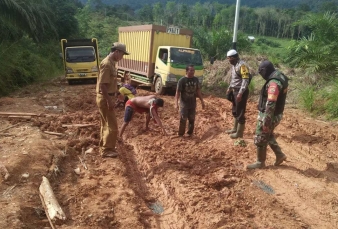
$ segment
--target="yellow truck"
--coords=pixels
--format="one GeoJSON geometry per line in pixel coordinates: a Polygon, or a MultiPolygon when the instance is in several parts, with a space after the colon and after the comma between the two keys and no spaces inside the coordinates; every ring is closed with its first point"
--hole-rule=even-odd
{"type": "Polygon", "coordinates": [[[140,25],[138,26],[119,27],[119,42],[126,44],[127,50],[131,54],[125,56],[122,60],[118,62],[118,74],[123,79],[125,71],[130,73],[132,84],[137,85],[149,86],[159,94],[163,94],[166,89],[175,89],[177,85],[178,80],[185,75],[185,70],[186,66],[191,64],[195,66],[195,76],[199,78],[200,83],[202,83],[204,71],[202,57],[200,51],[191,47],[193,31],[186,29],[182,29],[175,27],[168,27],[156,25],[140,25]]]}
{"type": "Polygon", "coordinates": [[[74,39],[70,40],[64,39],[61,40],[61,45],[62,53],[60,54],[63,60],[64,69],[65,73],[65,77],[70,85],[76,80],[93,79],[97,79],[99,71],[99,62],[98,43],[96,38],[91,39],[74,39]]]}

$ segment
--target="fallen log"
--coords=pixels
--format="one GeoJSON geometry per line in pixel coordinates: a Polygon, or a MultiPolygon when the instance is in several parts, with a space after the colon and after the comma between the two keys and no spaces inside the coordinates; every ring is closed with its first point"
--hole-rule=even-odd
{"type": "Polygon", "coordinates": [[[15,112],[14,112],[0,112],[0,115],[8,116],[12,115],[19,116],[40,116],[40,114],[32,113],[15,112]]]}
{"type": "Polygon", "coordinates": [[[48,179],[47,178],[43,176],[42,179],[43,177],[41,184],[39,188],[40,196],[41,200],[46,212],[46,214],[51,224],[52,228],[54,228],[52,222],[53,221],[58,219],[62,220],[66,220],[66,216],[58,202],[54,194],[51,186],[48,179]]]}
{"type": "Polygon", "coordinates": [[[97,124],[63,124],[62,127],[85,127],[94,126],[97,124]]]}
{"type": "Polygon", "coordinates": [[[66,134],[56,132],[44,131],[42,132],[44,133],[52,135],[63,136],[66,134]]]}

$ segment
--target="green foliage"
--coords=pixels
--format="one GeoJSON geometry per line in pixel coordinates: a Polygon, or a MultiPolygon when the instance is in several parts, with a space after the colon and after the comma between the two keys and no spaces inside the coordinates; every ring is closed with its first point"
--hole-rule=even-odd
{"type": "Polygon", "coordinates": [[[258,38],[256,42],[256,45],[260,46],[264,44],[270,47],[278,48],[282,46],[277,42],[272,41],[265,38],[258,38]]]}
{"type": "Polygon", "coordinates": [[[329,118],[336,119],[338,118],[338,81],[336,78],[333,82],[332,86],[328,89],[330,90],[324,90],[323,95],[326,101],[324,105],[325,110],[329,117],[329,118]]]}
{"type": "MultiPolygon", "coordinates": [[[[232,33],[224,28],[222,29],[209,31],[202,27],[197,27],[194,31],[193,43],[194,47],[200,49],[204,57],[208,59],[212,57],[219,59],[225,59],[227,51],[232,48],[232,33]]],[[[237,47],[244,51],[250,51],[251,47],[251,43],[247,40],[245,35],[239,32],[237,38],[237,47]]]]}
{"type": "Polygon", "coordinates": [[[312,112],[314,110],[315,94],[315,87],[313,86],[308,86],[301,90],[300,94],[300,98],[301,98],[300,102],[305,109],[306,110],[310,112],[312,112]]]}
{"type": "Polygon", "coordinates": [[[57,69],[61,69],[61,62],[58,56],[59,48],[58,44],[56,42],[40,45],[35,44],[32,39],[25,37],[15,42],[4,42],[0,44],[0,62],[2,63],[0,66],[0,95],[6,95],[18,88],[31,83],[54,77],[61,72],[57,69]]]}
{"type": "Polygon", "coordinates": [[[286,61],[289,62],[292,67],[295,67],[307,69],[307,72],[312,73],[324,73],[329,74],[335,71],[338,66],[338,53],[334,50],[338,50],[338,44],[335,40],[338,35],[338,30],[336,29],[338,25],[338,21],[337,14],[333,13],[327,13],[323,14],[309,14],[302,20],[297,23],[310,28],[312,32],[310,36],[306,37],[294,42],[289,49],[290,51],[288,58],[286,58],[286,61]]]}
{"type": "Polygon", "coordinates": [[[92,38],[94,37],[98,39],[99,48],[100,56],[102,57],[109,53],[110,48],[114,42],[118,41],[118,27],[127,25],[128,22],[122,21],[118,18],[114,16],[107,16],[99,12],[93,10],[91,6],[92,2],[88,2],[82,9],[79,9],[76,15],[76,19],[78,20],[80,37],[87,38],[92,38]]]}
{"type": "Polygon", "coordinates": [[[47,5],[45,0],[36,0],[33,2],[14,0],[2,0],[0,3],[0,41],[7,38],[16,39],[20,38],[24,34],[19,30],[21,30],[28,34],[36,41],[41,41],[45,37],[45,33],[51,33],[55,32],[54,24],[52,22],[52,13],[51,9],[47,5]]]}

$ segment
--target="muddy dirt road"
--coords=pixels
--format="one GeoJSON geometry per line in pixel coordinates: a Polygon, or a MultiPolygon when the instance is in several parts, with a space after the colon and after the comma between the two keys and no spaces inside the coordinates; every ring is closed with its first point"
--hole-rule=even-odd
{"type": "MultiPolygon", "coordinates": [[[[76,228],[115,228],[136,229],[140,228],[173,229],[262,228],[305,228],[328,229],[338,228],[338,130],[335,124],[312,119],[299,110],[287,108],[282,123],[276,130],[277,140],[288,158],[287,162],[278,167],[273,166],[274,158],[272,151],[268,150],[267,169],[246,171],[245,166],[256,159],[253,133],[257,114],[255,101],[248,103],[247,124],[244,138],[246,146],[238,145],[223,131],[232,124],[229,101],[212,96],[205,96],[206,109],[202,111],[199,100],[195,136],[179,138],[175,135],[178,128],[179,117],[174,108],[174,96],[162,96],[166,104],[159,114],[171,136],[164,137],[154,123],[150,123],[151,131],[144,132],[144,116],[136,115],[125,133],[123,142],[118,143],[119,159],[103,159],[98,156],[99,115],[95,102],[95,84],[68,85],[64,81],[56,80],[48,83],[28,87],[8,97],[0,98],[0,112],[32,112],[41,116],[32,116],[29,120],[0,116],[0,159],[10,175],[5,181],[3,168],[0,178],[0,228],[51,228],[40,200],[38,188],[44,175],[50,180],[55,194],[67,217],[65,222],[55,222],[55,228],[71,229],[76,228]],[[71,124],[95,124],[87,127],[72,127],[71,124]],[[63,133],[61,136],[47,134],[43,131],[63,133]],[[79,174],[74,173],[75,168],[80,168],[79,174]],[[87,168],[81,163],[80,156],[87,168]]],[[[120,106],[117,110],[118,123],[122,125],[124,109],[120,106]]],[[[151,93],[139,90],[139,96],[151,93]]]]}

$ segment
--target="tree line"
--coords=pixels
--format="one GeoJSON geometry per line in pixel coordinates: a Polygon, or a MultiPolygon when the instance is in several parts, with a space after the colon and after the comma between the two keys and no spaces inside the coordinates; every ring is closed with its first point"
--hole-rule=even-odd
{"type": "MultiPolygon", "coordinates": [[[[112,43],[118,39],[117,30],[119,26],[154,23],[154,24],[171,25],[192,29],[194,33],[194,46],[200,49],[206,58],[215,57],[222,60],[227,50],[231,47],[235,10],[235,5],[206,2],[202,3],[198,2],[190,5],[173,1],[166,1],[165,5],[160,2],[137,9],[125,4],[115,5],[108,5],[100,0],[89,0],[84,4],[78,0],[36,0],[32,1],[12,0],[0,0],[0,60],[2,64],[0,68],[0,83],[1,93],[5,94],[15,88],[35,81],[40,78],[61,74],[62,69],[59,57],[60,47],[59,41],[63,38],[87,38],[94,37],[98,38],[101,55],[106,55],[112,43]]],[[[295,41],[287,52],[290,57],[283,60],[292,67],[301,67],[310,72],[332,75],[336,75],[338,67],[337,55],[334,51],[337,47],[337,4],[333,1],[322,1],[314,12],[309,5],[303,4],[298,5],[297,8],[286,9],[273,7],[253,8],[246,6],[241,6],[240,13],[238,47],[243,50],[250,50],[250,43],[246,40],[247,35],[272,37],[289,39],[295,41]]]]}

